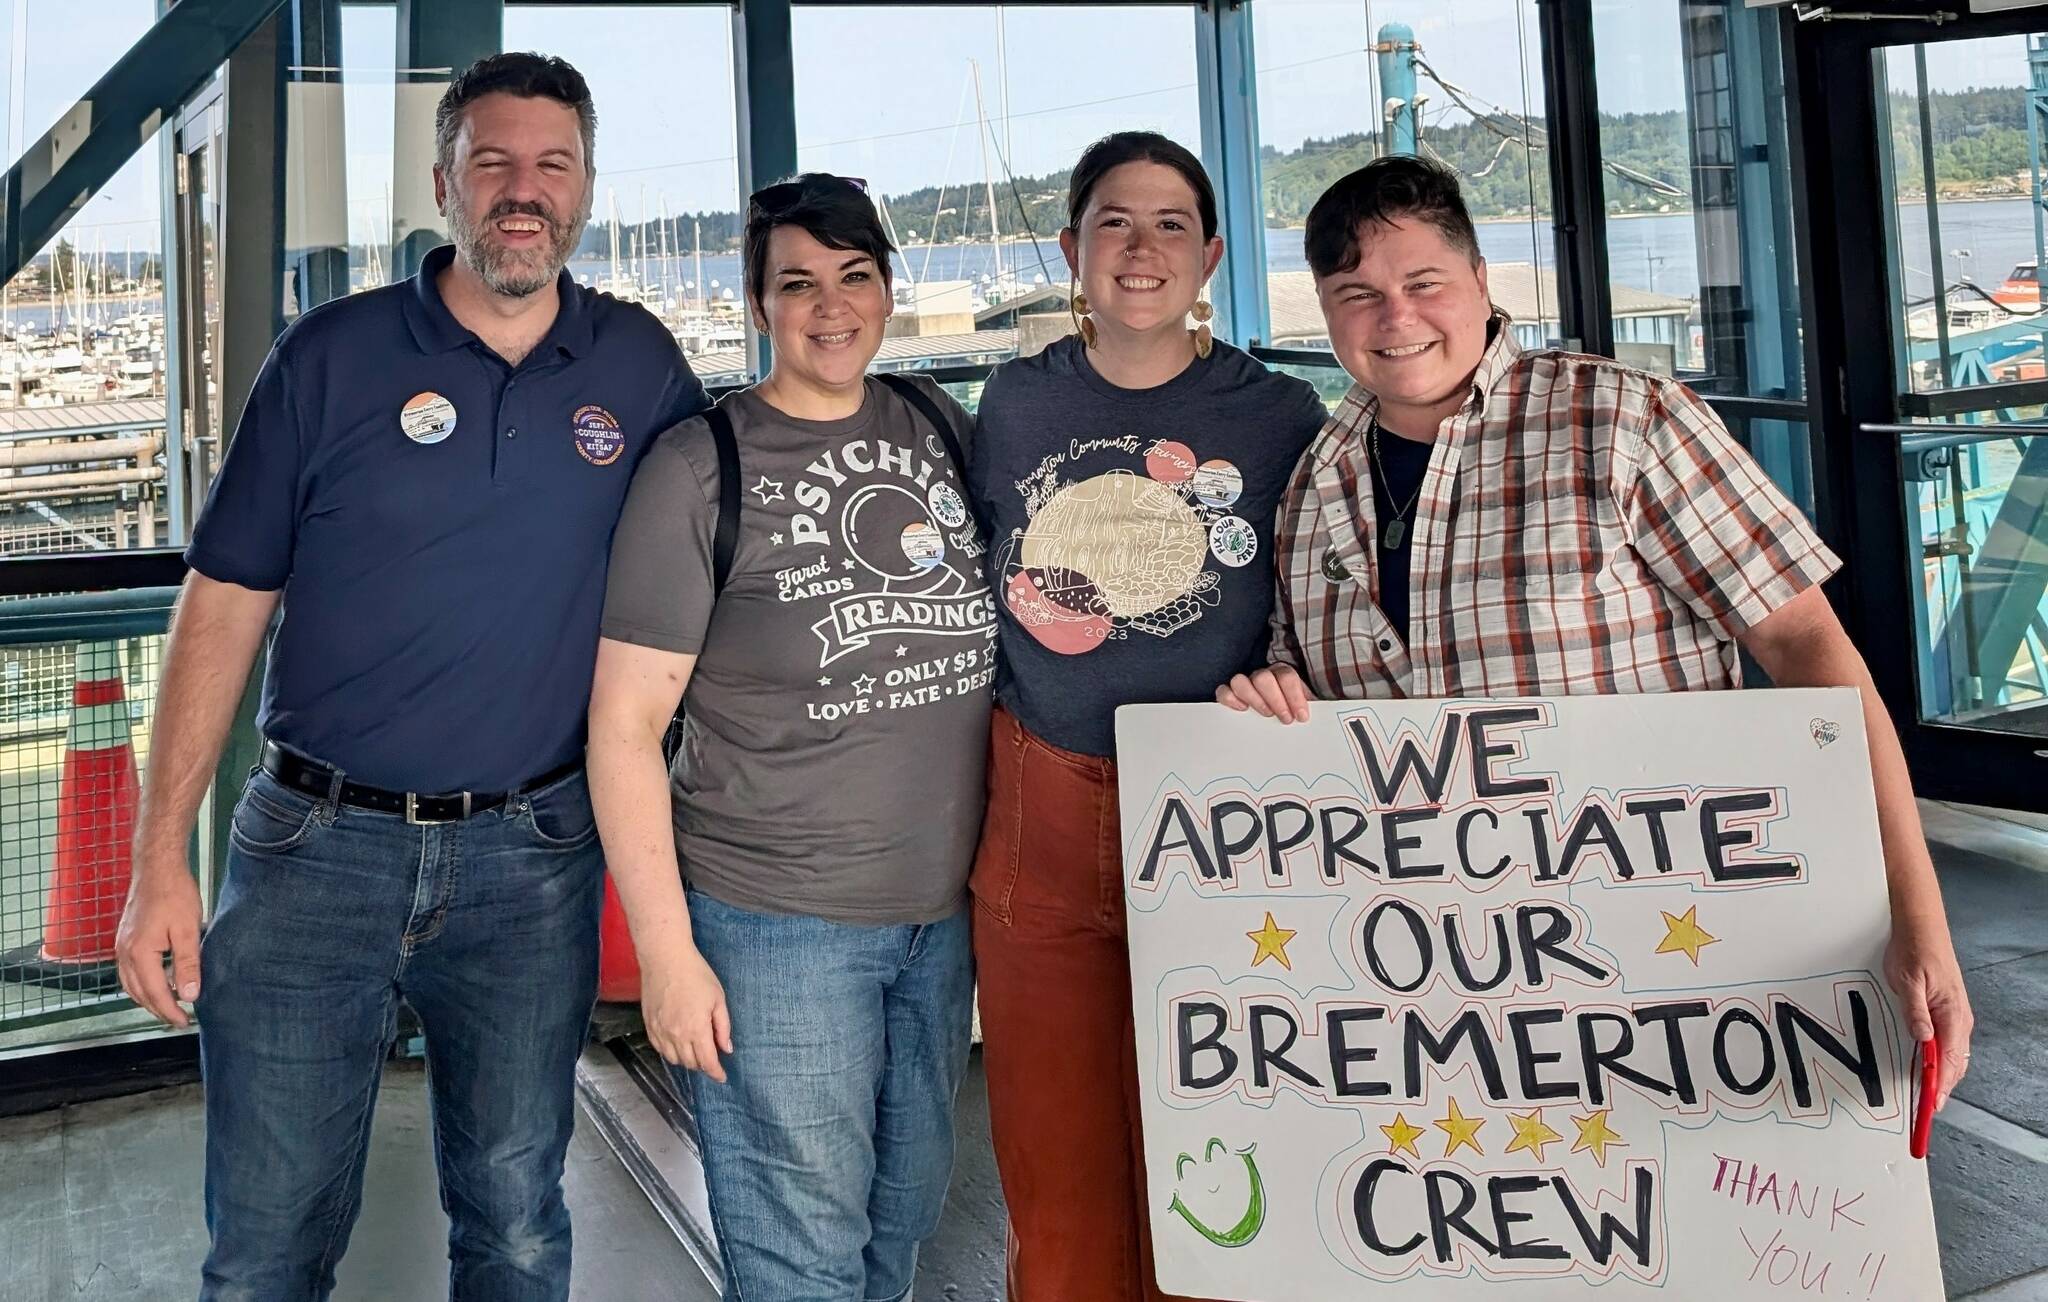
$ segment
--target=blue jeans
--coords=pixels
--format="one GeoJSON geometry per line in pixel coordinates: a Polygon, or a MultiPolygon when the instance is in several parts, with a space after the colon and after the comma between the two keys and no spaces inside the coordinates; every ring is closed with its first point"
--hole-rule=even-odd
{"type": "Polygon", "coordinates": [[[919,1244],[938,1229],[953,1162],[953,1107],[970,1048],[973,974],[967,911],[927,925],[853,926],[805,916],[761,914],[739,909],[692,889],[688,900],[695,942],[725,987],[735,1052],[724,1059],[726,1084],[678,1069],[677,1077],[691,1093],[703,1150],[711,1208],[725,1266],[727,1302],[897,1302],[912,1290],[919,1244]]]}
{"type": "Polygon", "coordinates": [[[204,1267],[201,1299],[295,1302],[328,1298],[359,1207],[372,1113],[401,998],[415,1010],[424,1029],[442,1205],[450,1218],[451,1299],[523,1302],[569,1297],[571,1237],[560,1181],[574,1120],[574,1071],[594,1001],[603,865],[585,780],[581,772],[461,822],[424,826],[302,794],[255,771],[235,808],[223,891],[202,945],[202,991],[197,1005],[207,1113],[205,1205],[212,1246],[204,1267]]]}

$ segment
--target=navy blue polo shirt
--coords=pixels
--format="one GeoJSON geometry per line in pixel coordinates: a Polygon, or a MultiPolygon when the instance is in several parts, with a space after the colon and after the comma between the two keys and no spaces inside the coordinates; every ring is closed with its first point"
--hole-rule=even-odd
{"type": "Polygon", "coordinates": [[[425,792],[505,790],[578,756],[582,748],[612,533],[637,462],[659,433],[709,405],[670,333],[650,312],[559,278],[560,311],[548,335],[514,368],[455,320],[435,286],[455,251],[447,245],[429,254],[414,279],[334,301],[304,315],[280,337],[263,367],[185,555],[189,565],[212,579],[283,593],[281,619],[273,636],[258,723],[267,736],[377,787],[425,792]]]}

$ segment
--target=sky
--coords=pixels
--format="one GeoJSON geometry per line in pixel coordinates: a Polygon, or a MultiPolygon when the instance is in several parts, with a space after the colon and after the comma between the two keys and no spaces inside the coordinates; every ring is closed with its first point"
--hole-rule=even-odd
{"type": "MultiPolygon", "coordinates": [[[[978,126],[974,74],[996,147],[1019,176],[1065,168],[1089,141],[1117,128],[1151,127],[1200,149],[1194,70],[1196,10],[1170,6],[858,7],[833,4],[794,10],[799,165],[861,176],[885,194],[941,183],[964,187],[1004,173],[978,126]]],[[[595,5],[507,6],[505,46],[562,54],[591,80],[599,112],[597,213],[635,220],[658,213],[736,207],[730,10],[723,6],[661,8],[595,5]]],[[[1541,117],[1543,98],[1535,0],[1253,0],[1261,142],[1280,148],[1370,127],[1376,94],[1368,34],[1389,21],[1409,24],[1435,71],[1488,105],[1541,117]]],[[[0,0],[0,73],[10,158],[52,125],[149,25],[155,0],[0,0]]],[[[351,238],[364,241],[388,225],[396,17],[392,5],[348,5],[342,30],[351,238]]],[[[1683,108],[1679,0],[1594,0],[1600,103],[1605,112],[1653,112],[1683,108]]],[[[142,150],[76,223],[85,246],[156,248],[160,221],[155,150],[142,150]]],[[[2024,83],[2024,45],[2017,37],[1930,46],[1930,83],[1938,89],[2024,83]]],[[[1426,86],[1431,122],[1464,119],[1447,94],[1426,86]]]]}

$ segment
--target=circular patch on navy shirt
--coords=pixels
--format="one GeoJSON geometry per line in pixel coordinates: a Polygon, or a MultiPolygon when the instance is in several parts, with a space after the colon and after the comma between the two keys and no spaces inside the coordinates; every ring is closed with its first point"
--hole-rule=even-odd
{"type": "Polygon", "coordinates": [[[448,438],[457,424],[457,414],[451,402],[437,393],[427,391],[415,395],[402,406],[400,417],[401,429],[409,439],[419,444],[435,444],[448,438]]]}
{"type": "Polygon", "coordinates": [[[617,418],[600,406],[592,404],[579,407],[572,418],[573,435],[579,454],[594,465],[605,466],[617,460],[623,450],[624,440],[617,418]]]}

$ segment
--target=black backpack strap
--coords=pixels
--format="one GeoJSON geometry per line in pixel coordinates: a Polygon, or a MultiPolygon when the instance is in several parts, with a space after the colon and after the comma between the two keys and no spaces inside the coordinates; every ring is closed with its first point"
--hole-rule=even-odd
{"type": "Polygon", "coordinates": [[[714,599],[721,594],[730,576],[736,553],[741,512],[743,506],[740,464],[736,438],[730,418],[721,405],[714,405],[704,412],[714,441],[719,473],[719,499],[713,546],[714,599]]]}
{"type": "Polygon", "coordinates": [[[963,498],[967,511],[984,539],[988,538],[988,532],[980,517],[969,486],[967,460],[952,424],[938,404],[908,376],[896,373],[879,373],[874,376],[912,406],[937,430],[953,463],[963,489],[963,498]]]}
{"type": "MultiPolygon", "coordinates": [[[[713,405],[704,412],[714,443],[719,475],[718,512],[714,532],[712,561],[715,603],[729,580],[736,555],[740,519],[743,506],[741,475],[736,437],[730,418],[720,405],[713,405]]],[[[664,759],[672,765],[682,737],[684,708],[680,701],[664,736],[662,748],[664,759]]]]}

